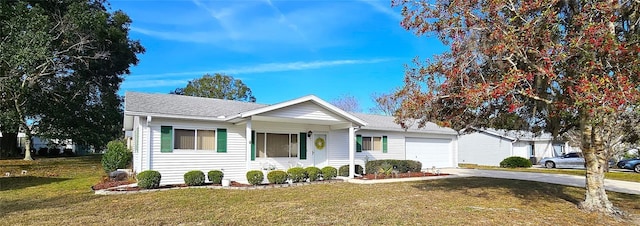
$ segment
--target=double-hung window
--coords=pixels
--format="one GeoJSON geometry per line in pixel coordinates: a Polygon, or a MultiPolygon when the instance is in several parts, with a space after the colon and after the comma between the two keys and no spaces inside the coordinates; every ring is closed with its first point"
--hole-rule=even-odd
{"type": "Polygon", "coordinates": [[[256,133],[256,156],[259,158],[289,157],[298,157],[299,148],[298,141],[298,134],[292,134],[270,133],[256,133]]]}
{"type": "Polygon", "coordinates": [[[215,141],[216,143],[215,134],[215,130],[186,129],[174,129],[174,149],[191,150],[215,150],[215,141]]]}
{"type": "Polygon", "coordinates": [[[363,136],[362,139],[362,150],[365,151],[382,151],[382,137],[371,137],[363,136]]]}
{"type": "Polygon", "coordinates": [[[173,150],[204,150],[220,152],[226,152],[227,148],[227,136],[226,129],[218,128],[220,129],[196,129],[174,128],[171,126],[161,126],[161,152],[173,152],[173,150]]]}
{"type": "Polygon", "coordinates": [[[382,151],[382,153],[387,153],[388,149],[388,137],[386,136],[370,136],[356,135],[356,152],[369,151],[382,151]]]}

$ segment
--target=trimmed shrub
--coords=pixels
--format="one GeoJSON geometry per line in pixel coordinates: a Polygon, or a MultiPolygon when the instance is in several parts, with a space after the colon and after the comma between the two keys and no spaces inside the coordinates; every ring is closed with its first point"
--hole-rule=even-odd
{"type": "Polygon", "coordinates": [[[203,172],[198,170],[192,170],[194,171],[190,171],[184,174],[184,178],[185,184],[187,184],[189,186],[199,186],[204,184],[205,180],[205,176],[203,172]]]}
{"type": "Polygon", "coordinates": [[[110,141],[107,145],[107,151],[102,157],[101,163],[106,173],[109,173],[117,169],[126,168],[130,162],[132,158],[132,154],[126,147],[124,142],[120,141],[110,141]]]}
{"type": "Polygon", "coordinates": [[[321,169],[324,181],[325,180],[329,180],[333,179],[337,176],[337,172],[338,173],[336,168],[331,166],[327,166],[321,169]]]}
{"type": "Polygon", "coordinates": [[[264,179],[264,175],[262,171],[258,170],[251,170],[246,173],[246,177],[248,182],[252,185],[257,185],[261,184],[264,179]]]}
{"type": "Polygon", "coordinates": [[[317,167],[312,166],[305,168],[306,174],[309,179],[310,182],[315,181],[317,181],[322,175],[322,170],[317,167]]]}
{"type": "Polygon", "coordinates": [[[287,173],[281,170],[273,170],[275,171],[271,171],[267,174],[267,178],[270,184],[284,184],[286,181],[288,176],[287,173]]]}
{"type": "Polygon", "coordinates": [[[221,182],[224,176],[224,174],[222,171],[218,170],[210,170],[207,175],[210,182],[214,184],[221,184],[221,182]]]}
{"type": "Polygon", "coordinates": [[[137,186],[146,189],[151,189],[158,188],[160,184],[161,176],[161,174],[157,171],[151,170],[147,170],[142,172],[137,175],[137,186]]]}
{"type": "Polygon", "coordinates": [[[377,173],[381,166],[382,166],[386,163],[391,165],[394,169],[401,173],[412,172],[421,172],[422,165],[420,162],[411,160],[400,160],[388,159],[386,160],[376,160],[368,161],[365,166],[367,174],[372,174],[377,173]]]}
{"type": "Polygon", "coordinates": [[[503,161],[500,162],[500,167],[503,168],[528,168],[532,166],[532,164],[530,160],[522,157],[516,156],[506,157],[503,161]]]}
{"type": "MultiPolygon", "coordinates": [[[[349,176],[349,165],[344,165],[340,167],[338,171],[339,176],[349,176]]],[[[363,169],[361,165],[355,165],[355,173],[358,174],[362,175],[363,173],[363,169]]]]}
{"type": "Polygon", "coordinates": [[[305,169],[301,167],[294,167],[287,170],[287,172],[289,177],[294,183],[304,181],[307,177],[305,169]]]}
{"type": "Polygon", "coordinates": [[[407,163],[409,172],[421,172],[422,168],[422,163],[418,161],[412,160],[405,160],[407,163]]]}

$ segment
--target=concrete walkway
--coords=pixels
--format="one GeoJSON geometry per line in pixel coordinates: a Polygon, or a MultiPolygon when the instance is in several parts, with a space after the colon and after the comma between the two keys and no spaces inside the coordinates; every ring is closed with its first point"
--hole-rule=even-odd
{"type": "MultiPolygon", "coordinates": [[[[578,187],[585,187],[585,176],[579,176],[559,174],[533,173],[492,170],[466,169],[456,169],[452,168],[450,169],[441,169],[441,173],[455,174],[461,176],[488,177],[495,178],[512,179],[534,181],[556,184],[578,187]]],[[[640,183],[616,180],[605,179],[605,190],[630,194],[640,195],[640,183]]]]}

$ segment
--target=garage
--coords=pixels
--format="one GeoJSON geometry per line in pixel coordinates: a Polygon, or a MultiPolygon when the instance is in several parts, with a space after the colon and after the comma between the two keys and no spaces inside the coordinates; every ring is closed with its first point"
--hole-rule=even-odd
{"type": "Polygon", "coordinates": [[[406,138],[405,144],[406,150],[406,160],[414,160],[418,161],[422,163],[422,168],[431,168],[434,166],[438,168],[447,167],[454,167],[452,163],[453,155],[452,156],[451,139],[419,138],[406,138]]]}

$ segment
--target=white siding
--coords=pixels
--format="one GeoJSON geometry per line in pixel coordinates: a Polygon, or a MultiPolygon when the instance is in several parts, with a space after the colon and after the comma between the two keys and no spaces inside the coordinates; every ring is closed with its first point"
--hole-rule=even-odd
{"type": "Polygon", "coordinates": [[[339,116],[321,107],[314,103],[309,102],[302,103],[279,109],[261,114],[261,116],[277,117],[282,118],[307,119],[317,120],[336,121],[343,121],[342,117],[339,116]]]}
{"type": "MultiPolygon", "coordinates": [[[[235,125],[227,123],[204,121],[170,119],[154,117],[148,128],[146,124],[146,118],[141,117],[139,123],[141,130],[141,147],[135,169],[141,171],[150,169],[159,171],[162,176],[162,184],[184,183],[183,178],[184,173],[191,170],[200,170],[206,173],[211,170],[224,170],[225,179],[246,183],[247,162],[250,157],[246,155],[245,124],[235,125]],[[211,151],[175,150],[170,153],[160,153],[161,126],[170,126],[174,128],[208,129],[227,128],[227,153],[222,153],[211,151]]],[[[329,126],[292,123],[252,121],[252,130],[257,132],[297,134],[310,131],[317,134],[327,134],[327,145],[328,165],[338,168],[349,163],[348,146],[348,129],[331,130],[329,126]]],[[[369,151],[357,152],[355,158],[358,165],[365,166],[365,159],[371,160],[382,159],[406,159],[405,152],[405,137],[444,138],[456,140],[454,135],[436,135],[430,134],[361,130],[356,133],[365,136],[387,136],[388,152],[384,153],[380,151],[369,151]]],[[[266,167],[273,166],[277,169],[286,170],[293,166],[301,165],[304,167],[313,166],[312,143],[311,139],[307,138],[307,159],[302,160],[298,157],[290,158],[257,158],[249,163],[250,169],[261,170],[266,167]]],[[[455,146],[451,144],[453,151],[457,154],[455,146]]],[[[457,160],[453,160],[457,165],[457,160]]]]}
{"type": "Polygon", "coordinates": [[[498,166],[501,161],[505,158],[511,156],[511,141],[487,134],[477,132],[460,136],[458,143],[458,149],[459,153],[458,155],[459,163],[465,163],[482,165],[493,166],[498,166]]]}
{"type": "Polygon", "coordinates": [[[531,157],[530,148],[529,142],[520,141],[513,143],[513,156],[517,156],[522,157],[528,159],[531,157]]]}
{"type": "Polygon", "coordinates": [[[151,127],[153,139],[152,148],[152,156],[151,169],[159,171],[162,176],[161,184],[167,184],[184,183],[183,177],[185,173],[191,170],[202,170],[206,175],[209,170],[223,170],[225,179],[242,182],[246,182],[246,159],[245,150],[244,126],[236,126],[231,124],[206,122],[169,120],[164,119],[154,118],[151,123],[151,127]],[[160,152],[160,126],[173,126],[173,128],[199,128],[206,129],[227,128],[227,153],[221,153],[214,151],[176,150],[170,153],[164,153],[160,152]]]}
{"type": "MultiPolygon", "coordinates": [[[[422,133],[406,133],[400,132],[365,130],[364,129],[356,132],[357,135],[370,136],[388,136],[388,150],[386,154],[381,151],[368,151],[356,152],[355,159],[355,164],[365,167],[365,160],[372,160],[393,159],[406,160],[405,143],[405,137],[433,138],[440,139],[450,139],[455,143],[455,135],[426,134],[422,133]]],[[[349,164],[348,151],[348,131],[346,130],[340,130],[332,131],[331,136],[333,141],[339,140],[339,143],[335,143],[336,147],[331,147],[341,151],[335,152],[331,152],[329,163],[332,166],[337,168],[341,166],[349,164]]],[[[457,166],[457,154],[456,145],[451,145],[452,161],[457,166]]]]}
{"type": "Polygon", "coordinates": [[[133,153],[133,157],[132,161],[133,165],[133,172],[137,174],[137,173],[142,171],[141,157],[143,152],[142,153],[142,148],[141,148],[143,143],[142,140],[142,128],[140,124],[140,116],[135,116],[133,122],[133,141],[133,145],[136,145],[132,148],[133,153]]]}
{"type": "Polygon", "coordinates": [[[543,158],[546,157],[554,157],[554,153],[553,146],[551,141],[535,141],[535,156],[536,156],[538,160],[543,158]]]}

